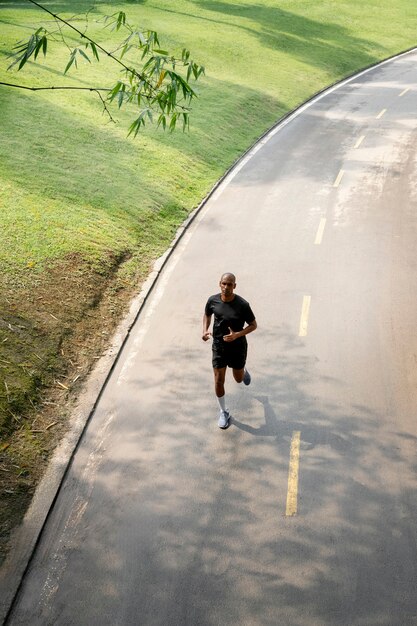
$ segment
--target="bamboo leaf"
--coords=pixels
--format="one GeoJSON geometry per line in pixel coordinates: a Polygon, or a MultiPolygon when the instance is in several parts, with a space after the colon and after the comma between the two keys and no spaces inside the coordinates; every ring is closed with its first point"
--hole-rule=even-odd
{"type": "Polygon", "coordinates": [[[189,128],[189,114],[187,113],[183,113],[183,132],[185,132],[186,128],[189,128]]]}
{"type": "MultiPolygon", "coordinates": [[[[149,116],[150,112],[148,109],[144,109],[140,114],[138,118],[133,122],[129,129],[129,131],[128,136],[133,133],[134,137],[136,137],[139,131],[141,126],[145,126],[145,115],[149,116]]],[[[152,119],[151,115],[150,119],[152,119]]]]}
{"type": "Polygon", "coordinates": [[[177,114],[174,113],[174,114],[171,119],[169,126],[169,128],[171,132],[175,129],[177,118],[177,114]]]}
{"type": "Polygon", "coordinates": [[[158,128],[161,124],[162,126],[165,131],[166,127],[166,117],[163,113],[159,116],[157,124],[158,128]]]}
{"type": "Polygon", "coordinates": [[[147,41],[147,40],[143,33],[139,31],[137,31],[137,35],[139,39],[141,45],[146,45],[147,41]]]}
{"type": "Polygon", "coordinates": [[[163,81],[166,74],[166,71],[164,70],[162,70],[159,77],[156,87],[158,89],[161,85],[163,81]]]}
{"type": "MultiPolygon", "coordinates": [[[[180,58],[176,58],[160,45],[156,30],[135,30],[127,23],[126,14],[122,11],[118,11],[104,18],[105,28],[111,26],[114,31],[126,27],[127,35],[119,44],[115,51],[107,51],[88,37],[87,32],[83,33],[56,14],[54,19],[77,32],[80,42],[74,49],[62,30],[63,43],[71,47],[64,73],[68,72],[74,64],[77,68],[80,57],[92,64],[93,57],[99,62],[99,49],[112,60],[123,66],[121,80],[115,81],[109,91],[103,86],[98,90],[91,84],[91,91],[96,91],[103,103],[105,111],[112,117],[99,92],[106,91],[106,102],[112,102],[116,97],[119,108],[126,103],[133,103],[139,114],[129,127],[129,135],[136,135],[145,123],[153,120],[164,129],[174,130],[180,119],[184,131],[189,125],[189,117],[188,104],[197,94],[190,84],[190,79],[197,80],[205,72],[204,68],[193,61],[189,49],[183,48],[180,58]],[[138,51],[143,60],[140,66],[129,65],[130,62],[125,60],[132,49],[138,51]],[[90,47],[93,54],[88,54],[90,47]]],[[[40,53],[47,54],[49,32],[43,27],[39,27],[27,40],[18,42],[12,51],[10,68],[17,66],[19,70],[24,67],[29,59],[37,60],[40,53]]],[[[55,42],[55,31],[52,31],[51,36],[55,42]]]]}
{"type": "Polygon", "coordinates": [[[127,45],[123,46],[121,56],[120,54],[120,59],[122,59],[127,52],[133,47],[131,44],[125,44],[127,45]]]}
{"type": "Polygon", "coordinates": [[[80,55],[84,57],[89,63],[91,63],[90,59],[86,53],[81,49],[79,49],[79,51],[80,55]]]}
{"type": "Polygon", "coordinates": [[[97,61],[99,61],[99,55],[96,46],[94,42],[90,42],[90,46],[97,61]]]}
{"type": "Polygon", "coordinates": [[[64,71],[64,74],[68,73],[67,72],[74,63],[76,64],[76,53],[77,49],[74,49],[71,54],[69,61],[64,71]]]}
{"type": "Polygon", "coordinates": [[[120,81],[118,81],[109,94],[108,97],[108,98],[111,102],[119,92],[122,87],[123,87],[123,83],[120,81]]]}
{"type": "Polygon", "coordinates": [[[122,11],[120,11],[117,18],[116,30],[118,31],[121,27],[122,26],[124,26],[126,22],[126,14],[122,11]]]}

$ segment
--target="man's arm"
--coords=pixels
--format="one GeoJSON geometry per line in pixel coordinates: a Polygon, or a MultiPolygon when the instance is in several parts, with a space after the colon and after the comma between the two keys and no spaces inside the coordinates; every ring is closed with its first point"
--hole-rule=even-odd
{"type": "Polygon", "coordinates": [[[212,316],[204,314],[203,317],[203,327],[202,338],[205,342],[206,341],[210,338],[211,334],[209,330],[212,316]]]}
{"type": "Polygon", "coordinates": [[[243,330],[235,332],[229,327],[230,334],[223,336],[223,340],[227,342],[231,342],[252,332],[257,329],[257,324],[256,319],[255,319],[244,328],[243,330]]]}

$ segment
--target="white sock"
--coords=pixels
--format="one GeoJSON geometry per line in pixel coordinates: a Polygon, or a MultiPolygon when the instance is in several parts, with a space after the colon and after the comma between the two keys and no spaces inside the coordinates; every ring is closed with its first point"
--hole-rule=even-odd
{"type": "Polygon", "coordinates": [[[220,407],[222,411],[224,411],[226,410],[226,406],[225,395],[221,397],[217,397],[218,402],[220,407]]]}

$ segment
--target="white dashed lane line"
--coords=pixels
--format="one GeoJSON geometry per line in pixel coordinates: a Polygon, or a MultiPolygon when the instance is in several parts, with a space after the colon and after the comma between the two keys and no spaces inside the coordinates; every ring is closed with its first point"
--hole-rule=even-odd
{"type": "Polygon", "coordinates": [[[303,299],[302,309],[301,313],[299,331],[299,337],[303,337],[307,336],[308,323],[310,307],[311,303],[311,296],[305,295],[303,299]]]}
{"type": "Polygon", "coordinates": [[[344,175],[345,171],[342,169],[341,169],[338,174],[333,185],[333,187],[338,187],[344,175]]]}
{"type": "Polygon", "coordinates": [[[314,243],[316,245],[320,245],[322,242],[324,232],[326,224],[326,218],[321,218],[316,235],[316,237],[314,243]]]}

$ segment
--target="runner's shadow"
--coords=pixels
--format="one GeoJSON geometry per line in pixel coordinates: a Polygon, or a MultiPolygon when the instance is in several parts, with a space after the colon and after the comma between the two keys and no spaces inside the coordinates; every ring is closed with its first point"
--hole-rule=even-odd
{"type": "Polygon", "coordinates": [[[259,395],[254,397],[263,405],[264,411],[265,424],[256,428],[240,421],[232,417],[231,424],[243,431],[256,436],[270,436],[279,438],[292,432],[293,428],[283,422],[279,422],[276,416],[268,396],[263,396],[259,395]]]}
{"type": "Polygon", "coordinates": [[[254,398],[263,404],[265,423],[259,427],[254,427],[238,420],[232,416],[231,424],[241,430],[257,437],[275,437],[277,443],[284,441],[291,441],[294,431],[301,431],[301,449],[306,450],[314,449],[317,445],[327,445],[338,452],[345,453],[354,446],[360,443],[352,434],[349,439],[326,428],[317,428],[316,426],[300,422],[296,422],[289,420],[279,420],[276,415],[268,396],[258,395],[254,398]]]}

